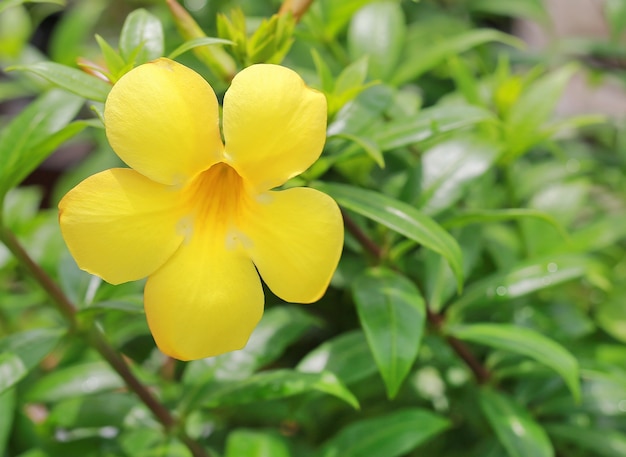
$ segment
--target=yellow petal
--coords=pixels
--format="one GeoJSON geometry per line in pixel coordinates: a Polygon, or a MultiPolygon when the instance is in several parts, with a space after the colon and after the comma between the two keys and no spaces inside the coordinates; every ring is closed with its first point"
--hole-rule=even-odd
{"type": "Polygon", "coordinates": [[[287,68],[275,65],[259,64],[247,68],[237,74],[224,97],[223,122],[226,156],[229,163],[259,191],[264,191],[280,185],[290,178],[303,172],[320,156],[325,140],[327,109],[324,95],[307,87],[298,74],[287,68]]]}
{"type": "Polygon", "coordinates": [[[104,112],[106,132],[110,144],[119,157],[131,167],[150,179],[165,184],[180,184],[221,159],[223,150],[219,129],[218,104],[212,88],[202,77],[192,70],[169,59],[161,58],[133,69],[119,80],[112,89],[107,99],[104,112]]]}
{"type": "Polygon", "coordinates": [[[101,277],[108,282],[116,284],[146,277],[160,267],[176,250],[184,238],[177,231],[179,194],[169,187],[156,183],[129,169],[111,169],[89,177],[66,194],[59,204],[59,218],[62,234],[70,251],[80,268],[101,277]]]}
{"type": "Polygon", "coordinates": [[[286,301],[308,303],[318,300],[324,293],[337,266],[343,245],[343,224],[339,209],[335,201],[328,196],[316,190],[307,188],[293,188],[288,190],[268,193],[261,195],[249,225],[245,230],[252,242],[248,250],[261,276],[270,289],[278,296],[286,301]]]}
{"type": "Polygon", "coordinates": [[[184,244],[166,264],[148,279],[145,290],[144,304],[148,323],[157,344],[162,352],[180,360],[192,360],[216,355],[244,347],[250,335],[262,316],[264,299],[259,276],[249,258],[239,250],[227,249],[224,242],[217,243],[206,232],[193,235],[188,244],[184,244]]]}

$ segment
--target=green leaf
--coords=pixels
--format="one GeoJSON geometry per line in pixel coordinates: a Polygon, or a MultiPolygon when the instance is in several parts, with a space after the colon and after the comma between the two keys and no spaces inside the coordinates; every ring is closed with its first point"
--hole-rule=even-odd
{"type": "Polygon", "coordinates": [[[343,138],[351,141],[356,144],[366,152],[368,156],[374,160],[380,168],[384,168],[385,164],[384,159],[382,152],[375,142],[367,138],[347,133],[339,133],[328,137],[329,141],[332,138],[343,138]]]}
{"type": "Polygon", "coordinates": [[[594,456],[605,457],[622,457],[626,455],[626,434],[617,430],[602,428],[589,428],[564,424],[548,424],[545,427],[549,435],[553,436],[559,441],[570,443],[593,454],[594,456]]]}
{"type": "Polygon", "coordinates": [[[509,324],[485,324],[478,324],[451,326],[446,330],[449,334],[463,340],[522,355],[529,357],[543,364],[552,369],[562,377],[567,385],[576,401],[580,401],[580,391],[579,366],[576,358],[562,346],[553,340],[531,329],[509,324]]]}
{"type": "Polygon", "coordinates": [[[29,402],[54,402],[71,398],[94,394],[99,392],[123,388],[125,384],[118,374],[106,363],[98,361],[69,366],[48,374],[36,382],[28,391],[27,396],[29,402]]]}
{"type": "Polygon", "coordinates": [[[485,173],[497,159],[501,151],[500,146],[474,135],[462,136],[458,135],[453,139],[440,143],[426,151],[422,158],[422,167],[421,192],[419,203],[421,210],[430,215],[436,214],[448,208],[462,197],[468,184],[485,173]]]}
{"type": "Polygon", "coordinates": [[[605,3],[605,16],[610,26],[612,38],[618,42],[620,34],[626,29],[626,2],[623,0],[607,0],[605,3]]]}
{"type": "Polygon", "coordinates": [[[0,341],[0,395],[13,386],[28,374],[31,370],[37,366],[42,359],[52,351],[61,339],[65,330],[55,329],[38,329],[14,334],[0,341]]]}
{"type": "Polygon", "coordinates": [[[201,405],[208,407],[243,405],[263,401],[279,399],[310,392],[323,392],[341,399],[356,409],[360,408],[358,401],[353,395],[334,374],[328,372],[314,373],[305,373],[285,369],[281,370],[266,371],[255,374],[243,380],[230,382],[220,387],[214,385],[208,386],[207,393],[199,401],[201,405]]]}
{"type": "Polygon", "coordinates": [[[351,384],[367,377],[376,372],[376,366],[364,334],[360,329],[351,332],[345,333],[326,341],[306,355],[295,368],[299,371],[310,373],[318,373],[324,371],[328,371],[337,375],[341,381],[347,384],[351,384]]]}
{"type": "Polygon", "coordinates": [[[289,449],[282,438],[273,434],[248,430],[235,430],[229,434],[227,440],[225,457],[290,457],[289,449]]]}
{"type": "Polygon", "coordinates": [[[1,393],[0,394],[0,455],[7,455],[7,445],[13,426],[13,419],[16,413],[15,408],[17,403],[16,400],[16,389],[8,389],[1,393]]]}
{"type": "Polygon", "coordinates": [[[438,105],[423,110],[413,116],[403,117],[394,120],[386,124],[373,134],[373,138],[383,151],[394,149],[418,143],[432,138],[437,135],[477,124],[486,121],[494,121],[495,119],[492,113],[482,108],[468,105],[438,105]]]}
{"type": "Polygon", "coordinates": [[[574,74],[578,68],[574,63],[546,75],[533,82],[527,89],[523,91],[518,100],[512,106],[505,121],[505,127],[506,143],[509,147],[506,156],[506,160],[511,160],[525,152],[535,143],[542,140],[545,135],[542,130],[544,123],[549,120],[551,114],[556,106],[567,83],[574,74]]]}
{"type": "Polygon", "coordinates": [[[188,51],[198,47],[203,46],[218,44],[225,45],[234,45],[234,42],[230,40],[220,38],[208,37],[199,37],[185,42],[179,46],[167,56],[170,59],[174,59],[179,56],[188,51]]]}
{"type": "Polygon", "coordinates": [[[162,25],[159,19],[146,10],[141,8],[134,11],[129,14],[125,21],[121,32],[119,44],[121,54],[126,62],[134,61],[135,66],[157,58],[163,56],[164,52],[164,37],[162,25]]]}
{"type": "Polygon", "coordinates": [[[68,124],[76,114],[82,105],[83,101],[75,96],[61,91],[50,91],[42,96],[32,103],[11,121],[2,132],[0,139],[0,203],[8,190],[18,184],[33,170],[58,146],[58,142],[50,139],[66,139],[68,133],[67,128],[76,133],[68,124]]]}
{"type": "Polygon", "coordinates": [[[355,60],[364,56],[368,56],[370,65],[370,73],[372,77],[386,80],[394,71],[398,63],[403,48],[406,31],[405,17],[400,2],[388,1],[375,1],[361,8],[352,18],[348,32],[348,48],[351,56],[355,60]]]}
{"type": "Polygon", "coordinates": [[[467,287],[464,294],[455,302],[448,307],[448,318],[453,319],[458,314],[469,308],[483,307],[495,302],[507,302],[515,298],[527,295],[531,293],[558,285],[571,280],[585,276],[594,264],[586,255],[577,255],[561,254],[538,259],[533,259],[519,264],[507,271],[501,271],[478,281],[467,287]]]}
{"type": "Polygon", "coordinates": [[[551,443],[544,429],[532,418],[528,412],[509,397],[489,389],[480,389],[479,401],[481,409],[498,438],[510,457],[554,457],[554,451],[551,443]]]}
{"type": "Polygon", "coordinates": [[[220,381],[242,380],[247,378],[260,368],[269,364],[281,356],[287,347],[293,343],[306,331],[320,324],[318,319],[308,313],[300,307],[285,305],[268,309],[252,334],[245,348],[241,350],[188,363],[184,378],[184,384],[202,384],[211,378],[220,381]]]}
{"type": "Polygon", "coordinates": [[[380,417],[353,422],[324,444],[318,457],[397,457],[402,456],[446,430],[450,425],[448,420],[425,410],[414,408],[412,409],[401,409],[380,417]]]}
{"type": "Polygon", "coordinates": [[[551,215],[543,211],[530,208],[515,208],[511,209],[483,210],[470,210],[464,211],[444,221],[441,225],[448,229],[450,228],[464,226],[472,224],[480,224],[502,222],[531,218],[543,221],[552,226],[565,241],[569,240],[569,235],[563,226],[551,215]]]}
{"type": "Polygon", "coordinates": [[[517,47],[523,47],[523,43],[519,40],[507,34],[491,29],[474,29],[442,40],[427,48],[419,48],[419,55],[414,54],[415,50],[409,42],[405,47],[405,52],[400,61],[400,65],[393,74],[390,81],[394,86],[398,86],[415,79],[436,66],[442,63],[451,56],[459,54],[483,44],[491,42],[498,42],[517,47]]]}
{"type": "Polygon", "coordinates": [[[316,183],[315,187],[333,197],[343,207],[375,221],[418,243],[442,255],[449,263],[456,277],[459,291],[462,287],[463,282],[462,259],[462,253],[455,239],[443,229],[432,219],[406,203],[394,199],[377,192],[347,185],[334,183],[316,183]]]}
{"type": "Polygon", "coordinates": [[[388,398],[395,397],[402,383],[408,374],[418,354],[426,319],[425,303],[419,291],[413,283],[401,275],[390,270],[382,269],[370,269],[353,283],[352,291],[360,321],[377,365],[386,386],[388,398]]]}
{"type": "Polygon", "coordinates": [[[82,71],[60,64],[52,62],[39,62],[24,66],[18,66],[10,67],[8,70],[26,71],[42,77],[59,87],[79,96],[92,100],[101,102],[105,101],[112,86],[101,80],[82,71]]]}
{"type": "Polygon", "coordinates": [[[507,0],[507,3],[500,0],[470,0],[468,6],[470,10],[492,14],[501,15],[517,18],[528,18],[545,26],[549,26],[550,18],[540,0],[507,0]]]}
{"type": "Polygon", "coordinates": [[[26,3],[48,3],[63,6],[67,3],[63,0],[2,0],[0,3],[0,14],[5,10],[12,7],[20,5],[26,3]]]}

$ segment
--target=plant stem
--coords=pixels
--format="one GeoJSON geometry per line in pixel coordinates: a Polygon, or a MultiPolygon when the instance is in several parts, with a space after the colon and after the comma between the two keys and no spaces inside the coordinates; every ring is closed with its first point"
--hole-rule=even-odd
{"type": "MultiPolygon", "coordinates": [[[[209,453],[203,449],[201,445],[187,435],[182,425],[171,413],[148,389],[132,372],[129,366],[116,350],[107,342],[103,333],[97,327],[93,326],[86,331],[77,333],[85,338],[90,345],[103,357],[124,381],[129,389],[136,394],[139,398],[152,412],[168,433],[174,432],[178,437],[188,448],[194,457],[210,457],[209,453]]],[[[48,294],[59,311],[68,321],[72,329],[78,329],[78,324],[76,317],[76,307],[55,282],[30,256],[12,232],[4,226],[0,225],[0,239],[7,247],[21,264],[48,294]]]]}
{"type": "Polygon", "coordinates": [[[284,0],[279,10],[279,14],[285,14],[290,11],[296,21],[299,21],[311,5],[314,0],[284,0]]]}
{"type": "MultiPolygon", "coordinates": [[[[489,370],[485,367],[464,342],[452,336],[445,336],[445,338],[449,345],[457,355],[468,367],[472,372],[478,384],[485,384],[491,377],[489,370]]],[[[349,215],[342,211],[345,227],[363,247],[378,259],[381,259],[383,252],[382,248],[363,231],[354,221],[349,215]]],[[[434,312],[427,307],[427,319],[436,330],[440,332],[444,324],[445,320],[444,314],[434,312]]]]}

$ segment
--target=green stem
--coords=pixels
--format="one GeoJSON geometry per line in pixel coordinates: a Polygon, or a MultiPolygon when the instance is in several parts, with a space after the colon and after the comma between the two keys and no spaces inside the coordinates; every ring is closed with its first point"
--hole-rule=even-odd
{"type": "MultiPolygon", "coordinates": [[[[97,327],[93,326],[85,332],[79,332],[96,351],[102,356],[124,381],[129,389],[135,393],[139,398],[152,412],[156,418],[163,426],[167,433],[175,433],[178,437],[188,448],[194,457],[210,457],[210,455],[201,445],[186,434],[184,427],[171,413],[139,380],[132,372],[129,366],[116,350],[107,342],[103,333],[97,327]]],[[[77,329],[76,307],[53,280],[30,256],[12,232],[4,226],[0,225],[0,241],[4,243],[18,261],[31,275],[47,293],[58,310],[67,320],[73,329],[77,329]]]]}

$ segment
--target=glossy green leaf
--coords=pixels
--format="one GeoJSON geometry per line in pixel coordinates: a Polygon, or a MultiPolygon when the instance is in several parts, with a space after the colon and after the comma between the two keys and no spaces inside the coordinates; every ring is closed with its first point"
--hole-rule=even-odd
{"type": "Polygon", "coordinates": [[[374,160],[380,168],[384,168],[385,164],[383,154],[378,145],[371,140],[367,138],[362,137],[355,135],[344,133],[339,133],[328,137],[328,139],[335,138],[343,138],[348,140],[356,144],[366,152],[368,156],[374,160]]]}
{"type": "Polygon", "coordinates": [[[122,57],[128,62],[134,59],[134,64],[138,65],[163,56],[164,52],[164,37],[162,24],[158,18],[144,9],[137,9],[128,15],[122,29],[120,37],[119,46],[122,57]]]}
{"type": "Polygon", "coordinates": [[[220,38],[210,37],[200,37],[187,41],[179,46],[173,51],[168,54],[167,58],[174,59],[186,52],[194,49],[198,47],[203,46],[218,44],[225,45],[231,45],[235,44],[232,41],[220,38]]]}
{"type": "Polygon", "coordinates": [[[483,175],[496,161],[501,151],[500,146],[477,136],[464,136],[458,135],[453,139],[440,143],[426,151],[421,160],[422,168],[421,191],[419,202],[420,209],[428,214],[436,214],[448,208],[462,197],[467,186],[475,179],[483,175]]]}
{"type": "Polygon", "coordinates": [[[484,323],[453,326],[448,328],[447,332],[451,335],[462,340],[484,345],[497,349],[511,352],[529,357],[543,364],[552,369],[562,377],[576,401],[579,401],[581,392],[579,367],[577,359],[567,350],[563,346],[551,339],[531,329],[509,324],[498,324],[484,323]]]}
{"type": "Polygon", "coordinates": [[[80,70],[53,62],[47,62],[43,61],[24,66],[18,66],[10,67],[9,70],[13,70],[30,72],[44,78],[52,83],[56,86],[79,96],[95,101],[104,102],[112,86],[103,81],[80,70]]]}
{"type": "Polygon", "coordinates": [[[485,307],[495,302],[505,302],[585,276],[590,271],[594,264],[590,258],[584,255],[559,254],[542,258],[529,260],[519,264],[507,271],[501,271],[479,280],[467,287],[463,295],[448,308],[449,317],[461,313],[467,308],[485,307]]]}
{"type": "Polygon", "coordinates": [[[587,451],[598,457],[622,457],[626,455],[626,433],[617,430],[583,427],[556,423],[546,425],[546,429],[549,435],[553,436],[556,440],[572,444],[579,448],[587,451]]]}
{"type": "Polygon", "coordinates": [[[510,457],[554,457],[554,449],[544,429],[532,417],[525,408],[519,405],[512,399],[491,389],[480,389],[479,401],[481,409],[498,438],[510,457]]]}
{"type": "Polygon", "coordinates": [[[124,387],[124,382],[116,372],[105,362],[91,362],[71,366],[62,369],[58,369],[37,381],[28,391],[27,398],[32,402],[53,402],[70,398],[83,396],[124,387]]]}
{"type": "Polygon", "coordinates": [[[402,456],[446,430],[451,425],[447,420],[429,411],[415,408],[411,409],[400,409],[382,416],[353,422],[346,427],[324,444],[318,455],[320,457],[397,457],[402,456]]]}
{"type": "Polygon", "coordinates": [[[373,78],[385,79],[392,74],[398,63],[403,48],[406,31],[405,17],[400,3],[388,0],[377,0],[363,7],[352,17],[348,32],[348,48],[351,56],[354,60],[367,55],[370,65],[370,73],[373,78]]]}
{"type": "Polygon", "coordinates": [[[268,309],[252,334],[245,348],[241,350],[210,358],[189,362],[184,377],[185,384],[202,384],[211,378],[219,381],[240,380],[246,379],[256,371],[280,357],[287,347],[296,341],[303,333],[320,324],[319,320],[300,307],[285,305],[268,309]]]}
{"type": "Polygon", "coordinates": [[[335,375],[329,372],[313,373],[305,373],[283,369],[272,371],[264,371],[253,375],[243,380],[229,382],[219,387],[213,385],[206,389],[206,394],[202,396],[200,402],[203,406],[212,407],[235,405],[243,405],[263,401],[285,398],[310,392],[321,392],[335,396],[355,408],[359,407],[358,400],[354,396],[335,375]]]}
{"type": "Polygon", "coordinates": [[[507,44],[512,46],[521,47],[522,42],[511,36],[493,29],[475,29],[446,38],[427,48],[423,49],[419,49],[420,53],[418,57],[414,53],[415,51],[409,43],[405,48],[405,52],[400,61],[401,63],[397,69],[391,77],[391,84],[398,86],[415,79],[436,66],[442,63],[451,56],[465,52],[475,47],[486,43],[495,42],[507,44]]]}
{"type": "Polygon", "coordinates": [[[11,121],[4,129],[0,135],[0,201],[10,188],[16,186],[53,151],[48,148],[40,147],[45,144],[56,146],[56,142],[46,143],[52,137],[65,129],[81,107],[83,101],[76,96],[60,91],[55,90],[45,94],[32,103],[11,121]]]}
{"type": "Polygon", "coordinates": [[[468,105],[444,105],[427,108],[412,116],[398,118],[388,123],[373,134],[373,138],[383,151],[394,149],[418,143],[427,140],[444,133],[478,124],[482,122],[495,120],[492,113],[482,108],[468,105]]]}
{"type": "Polygon", "coordinates": [[[426,321],[426,310],[424,301],[417,287],[409,280],[398,273],[383,268],[369,270],[353,282],[352,291],[360,322],[379,370],[386,386],[388,398],[395,397],[402,383],[408,374],[417,357],[426,321]]]}
{"type": "Polygon", "coordinates": [[[462,287],[463,282],[462,261],[462,253],[455,239],[443,229],[432,219],[413,207],[405,203],[386,196],[380,193],[343,184],[329,183],[317,183],[316,187],[326,193],[330,194],[342,207],[355,212],[375,221],[441,255],[448,261],[456,277],[458,288],[462,287]]]}
{"type": "Polygon", "coordinates": [[[347,384],[359,381],[371,375],[376,372],[376,365],[364,334],[360,329],[351,332],[345,333],[326,341],[306,355],[295,368],[299,371],[310,373],[316,373],[327,371],[334,373],[342,381],[347,384]]]}
{"type": "Polygon", "coordinates": [[[13,386],[23,378],[33,369],[38,365],[40,361],[54,349],[63,336],[64,331],[57,329],[39,329],[17,333],[0,340],[0,395],[13,386]]]}
{"type": "Polygon", "coordinates": [[[288,448],[283,439],[278,436],[272,434],[249,430],[235,430],[229,434],[226,443],[226,450],[225,457],[290,457],[291,455],[288,448]]]}
{"type": "Polygon", "coordinates": [[[8,441],[11,435],[11,431],[13,426],[13,419],[15,415],[16,399],[16,389],[8,389],[0,393],[0,455],[4,455],[7,454],[6,450],[8,441]]]}

